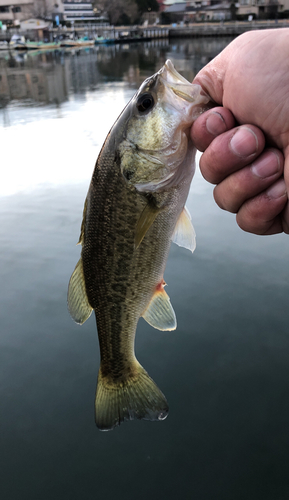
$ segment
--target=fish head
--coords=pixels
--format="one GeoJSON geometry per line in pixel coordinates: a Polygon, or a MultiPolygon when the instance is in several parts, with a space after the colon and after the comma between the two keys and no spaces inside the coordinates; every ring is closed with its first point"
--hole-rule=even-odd
{"type": "Polygon", "coordinates": [[[195,149],[189,135],[190,128],[196,118],[205,110],[210,99],[199,85],[192,84],[177,72],[169,59],[158,73],[145,80],[138,91],[129,103],[127,111],[129,117],[126,124],[124,136],[119,146],[119,154],[122,173],[128,184],[141,192],[158,192],[178,184],[185,178],[192,178],[194,171],[194,161],[195,149]]]}

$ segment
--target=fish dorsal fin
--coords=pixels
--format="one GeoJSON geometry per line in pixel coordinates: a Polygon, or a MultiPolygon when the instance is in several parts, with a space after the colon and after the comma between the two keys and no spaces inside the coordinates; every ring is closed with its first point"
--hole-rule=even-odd
{"type": "Polygon", "coordinates": [[[86,198],[83,211],[83,217],[81,226],[81,230],[79,240],[77,244],[77,245],[82,244],[83,244],[84,240],[85,223],[86,221],[87,203],[87,198],[86,198]]]}
{"type": "Polygon", "coordinates": [[[178,220],[173,234],[173,242],[180,246],[185,248],[194,252],[196,245],[196,234],[192,224],[190,215],[186,207],[184,207],[178,220]]]}
{"type": "Polygon", "coordinates": [[[152,326],[157,329],[162,330],[175,330],[177,325],[175,313],[171,304],[169,297],[165,291],[163,287],[163,282],[158,288],[154,294],[146,310],[142,315],[145,320],[152,326]]]}
{"type": "Polygon", "coordinates": [[[79,324],[83,324],[87,320],[91,314],[93,309],[89,304],[87,296],[85,287],[85,283],[83,271],[82,259],[80,259],[77,264],[69,282],[68,293],[68,308],[71,315],[75,322],[79,324]]]}
{"type": "Polygon", "coordinates": [[[141,214],[137,224],[135,238],[135,248],[138,248],[145,235],[153,223],[158,214],[161,210],[160,208],[149,202],[146,206],[141,214]]]}

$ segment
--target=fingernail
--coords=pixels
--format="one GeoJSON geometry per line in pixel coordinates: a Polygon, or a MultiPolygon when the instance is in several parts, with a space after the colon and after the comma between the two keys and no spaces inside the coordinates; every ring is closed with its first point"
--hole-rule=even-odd
{"type": "Polygon", "coordinates": [[[206,121],[206,125],[207,131],[211,134],[215,136],[217,136],[227,130],[227,127],[225,122],[223,118],[220,114],[216,112],[212,112],[208,117],[206,121]]]}
{"type": "Polygon", "coordinates": [[[257,160],[252,164],[251,169],[252,173],[256,176],[262,178],[270,177],[271,176],[279,172],[280,168],[280,161],[279,156],[272,151],[271,153],[266,156],[262,158],[257,160]]]}
{"type": "Polygon", "coordinates": [[[286,195],[287,191],[286,192],[286,187],[285,183],[283,179],[281,179],[277,182],[266,191],[267,196],[270,198],[272,198],[276,199],[286,195]]]}
{"type": "Polygon", "coordinates": [[[243,157],[247,157],[252,155],[256,153],[258,146],[258,140],[256,134],[252,130],[248,128],[243,126],[238,129],[231,139],[230,143],[232,151],[238,156],[243,157]]]}

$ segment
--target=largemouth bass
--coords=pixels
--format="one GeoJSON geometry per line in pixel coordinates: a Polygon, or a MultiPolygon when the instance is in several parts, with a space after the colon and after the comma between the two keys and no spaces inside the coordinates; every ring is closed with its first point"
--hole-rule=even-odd
{"type": "Polygon", "coordinates": [[[96,392],[95,409],[96,425],[103,430],[110,430],[126,419],[162,420],[168,415],[168,405],[165,397],[135,357],[134,342],[137,323],[141,316],[152,326],[161,330],[172,330],[176,328],[176,317],[168,296],[164,289],[164,272],[170,246],[172,241],[193,251],[195,247],[195,234],[185,204],[194,172],[195,149],[189,135],[189,130],[194,120],[204,109],[209,100],[198,85],[192,85],[176,71],[172,63],[168,60],[160,71],[145,81],[126,107],[110,131],[98,157],[85,203],[79,242],[82,246],[81,257],[70,279],[68,293],[68,305],[72,318],[79,324],[84,323],[94,309],[96,317],[101,359],[96,392]]]}

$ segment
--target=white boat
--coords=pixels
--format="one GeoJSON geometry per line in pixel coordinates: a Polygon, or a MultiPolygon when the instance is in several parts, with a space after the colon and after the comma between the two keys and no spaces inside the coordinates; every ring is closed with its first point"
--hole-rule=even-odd
{"type": "Polygon", "coordinates": [[[9,48],[15,50],[51,50],[56,49],[60,47],[60,43],[58,42],[43,42],[39,41],[39,42],[26,41],[24,36],[14,35],[13,35],[10,41],[9,48]]]}
{"type": "Polygon", "coordinates": [[[25,39],[25,38],[26,37],[15,34],[14,34],[11,39],[8,47],[14,50],[27,50],[25,39]]]}

